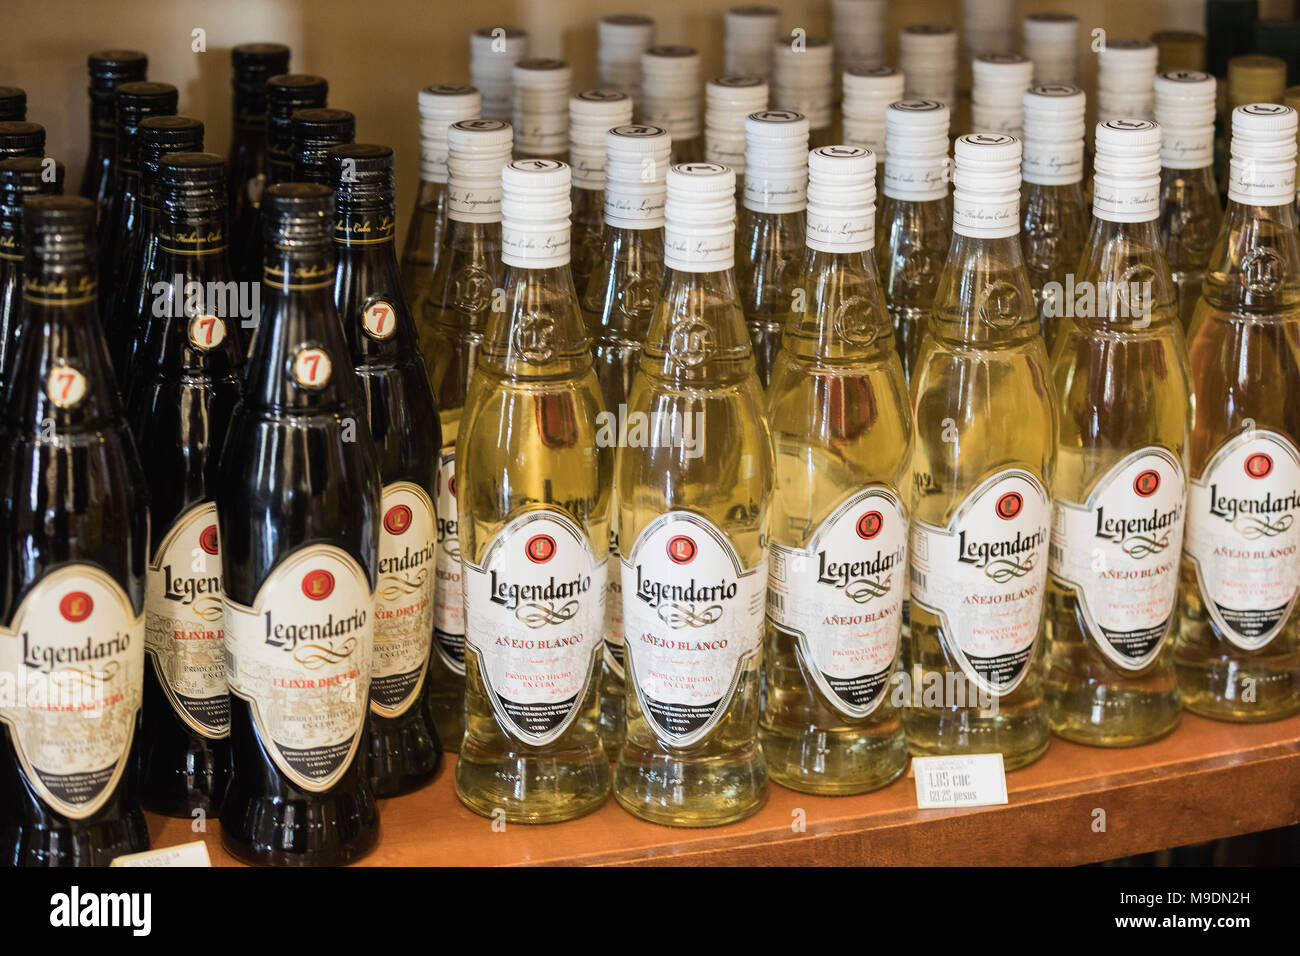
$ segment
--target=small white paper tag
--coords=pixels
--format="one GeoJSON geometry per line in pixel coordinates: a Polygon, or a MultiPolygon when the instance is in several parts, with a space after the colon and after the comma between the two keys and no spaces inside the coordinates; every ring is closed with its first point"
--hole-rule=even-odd
{"type": "Polygon", "coordinates": [[[916,784],[917,804],[919,809],[1008,804],[1003,757],[1000,753],[937,757],[914,757],[912,761],[916,784]]]}
{"type": "Polygon", "coordinates": [[[111,860],[110,867],[211,867],[211,861],[205,843],[201,841],[187,843],[144,852],[119,856],[111,860]]]}

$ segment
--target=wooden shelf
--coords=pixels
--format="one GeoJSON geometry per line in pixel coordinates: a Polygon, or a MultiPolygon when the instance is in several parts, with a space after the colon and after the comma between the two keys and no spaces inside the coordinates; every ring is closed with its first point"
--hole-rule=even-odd
{"type": "MultiPolygon", "coordinates": [[[[1300,716],[1267,725],[1228,725],[1184,714],[1181,726],[1166,740],[1131,750],[1101,750],[1055,740],[1037,763],[1008,775],[1009,805],[957,810],[916,810],[914,781],[907,775],[880,791],[857,797],[831,798],[802,795],[773,784],[766,807],[745,822],[708,830],[671,829],[636,820],[610,799],[599,811],[579,820],[544,826],[509,825],[505,832],[493,832],[490,821],[469,812],[455,799],[453,777],[454,757],[448,757],[434,782],[417,793],[382,801],[380,846],[358,865],[390,866],[551,864],[748,865],[1027,865],[1087,863],[1300,823],[1300,716]],[[802,809],[807,831],[794,833],[792,823],[802,809]],[[1093,832],[1098,809],[1105,811],[1105,832],[1093,832]]],[[[150,830],[155,848],[195,840],[191,821],[150,816],[150,830]]],[[[214,865],[238,865],[221,849],[218,823],[211,821],[205,838],[214,865]]]]}

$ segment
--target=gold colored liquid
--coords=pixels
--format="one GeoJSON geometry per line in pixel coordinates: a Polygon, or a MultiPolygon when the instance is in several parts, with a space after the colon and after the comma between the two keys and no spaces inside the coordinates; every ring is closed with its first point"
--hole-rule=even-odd
{"type": "MultiPolygon", "coordinates": [[[[745,568],[757,567],[763,559],[766,513],[772,489],[772,446],[751,348],[732,272],[688,273],[669,271],[664,294],[656,308],[628,405],[630,412],[703,416],[704,454],[689,458],[681,447],[620,447],[616,466],[620,543],[628,550],[649,523],[668,511],[683,510],[702,515],[727,535],[745,568]],[[687,336],[672,336],[691,324],[699,333],[707,325],[711,347],[701,362],[699,352],[673,354],[687,336]]],[[[626,698],[626,739],[615,768],[614,795],[631,814],[656,823],[683,827],[720,825],[747,817],[761,808],[767,793],[767,771],[758,740],[760,656],[756,654],[743,665],[734,694],[711,734],[695,745],[679,748],[661,742],[644,713],[630,680],[626,698]]]]}
{"type": "Polygon", "coordinates": [[[880,224],[876,238],[876,259],[886,303],[894,325],[896,347],[901,359],[906,379],[910,386],[916,367],[926,326],[935,303],[936,289],[947,258],[951,235],[951,203],[948,197],[924,202],[897,200],[886,197],[881,205],[880,224]]]}
{"type": "MultiPolygon", "coordinates": [[[[936,293],[935,306],[912,381],[916,436],[912,470],[913,520],[946,527],[958,507],[987,477],[1008,468],[1024,468],[1049,488],[1056,451],[1056,419],[1046,349],[1039,332],[1018,238],[982,240],[956,235],[936,293]]],[[[912,704],[902,714],[909,749],[915,756],[1002,752],[1008,771],[1036,760],[1048,746],[1049,732],[1042,701],[1041,640],[1037,642],[1024,679],[1014,690],[996,700],[996,710],[953,697],[928,706],[920,692],[931,674],[944,685],[965,683],[959,663],[945,644],[937,616],[912,602],[909,629],[903,640],[902,663],[912,682],[912,704]]]]}
{"type": "MultiPolygon", "coordinates": [[[[1059,283],[1064,289],[1068,275],[1076,271],[1088,236],[1090,215],[1084,203],[1081,183],[1062,185],[1045,185],[1025,183],[1022,188],[1022,219],[1021,244],[1032,289],[1039,313],[1042,330],[1050,354],[1056,337],[1059,319],[1053,317],[1063,313],[1054,303],[1044,304],[1044,287],[1051,283],[1059,283]]],[[[1055,287],[1049,287],[1048,296],[1055,294],[1055,287]]]]}
{"type": "MultiPolygon", "coordinates": [[[[1173,284],[1160,251],[1160,241],[1154,222],[1123,224],[1096,219],[1079,281],[1093,283],[1099,289],[1130,280],[1151,282],[1150,315],[1140,316],[1127,306],[1123,315],[1110,295],[1097,295],[1104,314],[1092,317],[1063,318],[1051,367],[1059,406],[1059,443],[1052,489],[1054,499],[1085,503],[1100,478],[1129,454],[1154,445],[1185,461],[1191,414],[1190,376],[1173,284]]],[[[1122,670],[1097,648],[1103,636],[1086,633],[1075,590],[1049,574],[1047,595],[1045,700],[1052,731],[1069,740],[1099,746],[1131,746],[1159,739],[1177,726],[1181,706],[1174,675],[1172,634],[1178,628],[1176,607],[1170,634],[1156,658],[1139,671],[1122,670]]]]}
{"type": "MultiPolygon", "coordinates": [[[[1249,206],[1231,201],[1209,266],[1187,343],[1196,400],[1188,475],[1198,478],[1213,455],[1228,439],[1252,428],[1280,432],[1295,444],[1300,437],[1300,259],[1293,206],[1249,206]]],[[[1300,623],[1294,614],[1267,646],[1255,651],[1243,651],[1224,638],[1208,615],[1194,569],[1186,560],[1182,572],[1182,624],[1173,655],[1185,707],[1203,716],[1233,722],[1263,722],[1300,712],[1300,623]]]]}
{"type": "Polygon", "coordinates": [[[740,218],[736,276],[740,291],[740,303],[753,347],[756,371],[764,388],[769,384],[773,364],[779,351],[782,333],[792,314],[792,295],[801,277],[804,249],[805,216],[803,212],[783,213],[765,213],[744,209],[740,218]]]}
{"type": "MultiPolygon", "coordinates": [[[[808,307],[787,325],[768,391],[768,409],[775,452],[775,484],[768,525],[772,542],[794,549],[806,549],[810,537],[845,499],[871,484],[886,484],[906,506],[912,435],[910,401],[870,252],[840,255],[811,251],[802,284],[808,307]]],[[[899,712],[891,699],[891,688],[868,716],[854,718],[832,704],[810,673],[816,665],[805,657],[797,636],[768,620],[764,653],[764,697],[759,734],[771,778],[798,791],[830,795],[862,793],[884,786],[904,771],[907,755],[899,712]]]]}
{"type": "Polygon", "coordinates": [[[1168,263],[1177,291],[1177,308],[1184,330],[1188,329],[1202,290],[1203,279],[1214,244],[1221,228],[1222,210],[1212,166],[1199,169],[1162,169],[1160,230],[1168,263]]]}
{"type": "MultiPolygon", "coordinates": [[[[455,449],[469,382],[477,365],[489,311],[493,303],[494,290],[500,288],[503,272],[500,260],[500,223],[473,223],[452,221],[436,271],[418,303],[412,303],[418,337],[439,411],[444,450],[455,449]]],[[[465,675],[451,668],[438,653],[431,656],[429,680],[433,683],[428,703],[440,737],[447,752],[457,752],[465,732],[465,675]]],[[[464,488],[463,479],[457,476],[457,488],[464,488]]]]}
{"type": "MultiPolygon", "coordinates": [[[[568,267],[541,270],[510,269],[505,288],[506,311],[490,316],[483,355],[471,380],[458,452],[460,543],[465,563],[479,564],[485,551],[507,522],[542,505],[565,514],[585,531],[596,562],[606,559],[613,450],[596,444],[596,423],[603,404],[568,267]],[[539,338],[519,334],[525,320],[550,331],[539,338]]],[[[597,809],[608,794],[610,770],[599,736],[599,640],[593,640],[579,717],[552,743],[535,747],[512,736],[496,715],[475,648],[466,644],[466,731],[456,770],[457,796],[471,809],[488,817],[499,810],[510,822],[541,823],[571,819],[597,809]]]]}
{"type": "MultiPolygon", "coordinates": [[[[595,366],[606,408],[615,416],[628,399],[639,362],[641,349],[663,282],[663,228],[641,230],[609,227],[605,232],[603,251],[582,300],[583,318],[592,341],[595,366]]],[[[625,729],[625,687],[622,664],[610,658],[616,652],[608,651],[601,658],[600,716],[601,734],[607,754],[614,759],[622,746],[625,729]]],[[[611,501],[611,558],[608,601],[622,603],[621,569],[618,564],[617,498],[611,501]]],[[[616,653],[622,655],[621,644],[616,653]]]]}

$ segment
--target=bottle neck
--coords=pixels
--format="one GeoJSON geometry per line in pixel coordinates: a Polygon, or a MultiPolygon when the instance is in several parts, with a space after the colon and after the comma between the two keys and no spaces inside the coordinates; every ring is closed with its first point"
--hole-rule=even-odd
{"type": "Polygon", "coordinates": [[[504,310],[490,312],[485,338],[483,364],[505,378],[542,380],[571,378],[591,368],[590,343],[581,319],[569,265],[536,269],[506,265],[504,284],[504,310]]]}
{"type": "Polygon", "coordinates": [[[857,252],[832,252],[809,248],[804,274],[800,283],[807,307],[804,311],[791,313],[782,344],[798,357],[811,361],[822,361],[838,365],[870,363],[886,360],[893,354],[892,322],[884,302],[872,250],[857,252]]]}
{"type": "Polygon", "coordinates": [[[946,342],[984,348],[1021,344],[1038,336],[1039,330],[1034,303],[1022,255],[1019,234],[996,238],[972,237],[954,233],[948,256],[937,285],[930,328],[935,337],[946,342]]]}
{"type": "Polygon", "coordinates": [[[171,271],[184,273],[192,271],[197,261],[223,266],[227,260],[228,234],[228,216],[224,205],[211,195],[205,201],[187,202],[181,209],[174,206],[160,210],[155,217],[154,237],[156,241],[155,273],[165,281],[171,271]]]}
{"type": "Polygon", "coordinates": [[[266,136],[266,117],[267,99],[264,90],[255,91],[236,88],[232,102],[232,147],[241,143],[264,143],[266,136]]]}
{"type": "Polygon", "coordinates": [[[335,221],[334,240],[338,256],[356,260],[379,262],[395,261],[395,215],[391,204],[382,208],[355,208],[343,207],[339,209],[335,221]]]}
{"type": "Polygon", "coordinates": [[[92,145],[107,146],[110,153],[116,136],[116,127],[114,106],[111,96],[101,101],[92,96],[90,105],[89,118],[89,133],[92,145]]]}
{"type": "Polygon", "coordinates": [[[1078,326],[1107,329],[1143,329],[1174,320],[1176,315],[1176,293],[1167,265],[1157,219],[1135,222],[1116,222],[1094,216],[1083,260],[1083,268],[1074,289],[1063,289],[1062,305],[1078,326]]]}
{"type": "Polygon", "coordinates": [[[1300,242],[1297,238],[1297,221],[1294,203],[1276,205],[1251,205],[1230,200],[1206,271],[1205,294],[1216,307],[1226,311],[1268,315],[1300,308],[1300,242]]]}

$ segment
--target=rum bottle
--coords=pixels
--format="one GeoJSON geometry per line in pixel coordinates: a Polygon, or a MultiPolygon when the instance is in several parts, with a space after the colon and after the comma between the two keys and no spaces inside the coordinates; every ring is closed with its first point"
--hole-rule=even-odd
{"type": "Polygon", "coordinates": [[[700,91],[701,87],[700,56],[695,47],[676,45],[657,45],[648,49],[642,56],[642,100],[639,106],[639,122],[667,129],[672,141],[672,162],[687,163],[701,159],[703,155],[700,91]]]}
{"type": "Polygon", "coordinates": [[[12,377],[18,339],[23,327],[23,204],[30,197],[43,194],[61,194],[64,186],[64,166],[60,163],[50,164],[40,157],[17,157],[0,162],[0,396],[12,377]]]}
{"type": "Polygon", "coordinates": [[[587,90],[570,98],[569,159],[573,177],[572,195],[573,223],[571,272],[580,302],[600,258],[604,228],[605,142],[606,130],[631,123],[633,108],[632,99],[624,93],[610,90],[587,90]]]}
{"type": "Polygon", "coordinates": [[[96,202],[97,221],[105,216],[110,208],[117,179],[115,140],[116,135],[115,90],[121,84],[146,79],[148,57],[139,51],[111,49],[94,52],[88,56],[90,112],[90,127],[87,157],[78,194],[96,202]]]}

